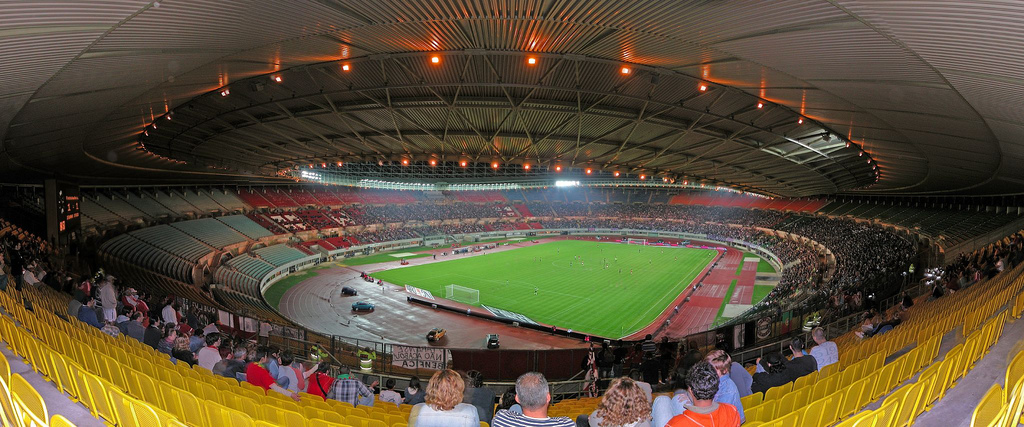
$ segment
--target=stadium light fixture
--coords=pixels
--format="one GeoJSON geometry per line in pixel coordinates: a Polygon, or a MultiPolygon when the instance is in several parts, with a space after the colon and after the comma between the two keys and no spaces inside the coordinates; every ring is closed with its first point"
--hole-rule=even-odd
{"type": "Polygon", "coordinates": [[[468,163],[466,162],[468,161],[463,160],[461,161],[460,162],[460,166],[464,168],[465,167],[466,167],[468,163]]]}
{"type": "Polygon", "coordinates": [[[702,83],[702,84],[699,85],[699,89],[701,92],[705,92],[708,88],[707,85],[702,83]]]}
{"type": "Polygon", "coordinates": [[[224,97],[228,96],[230,94],[230,90],[226,88],[220,92],[220,94],[223,98],[224,97]]]}
{"type": "Polygon", "coordinates": [[[350,71],[351,68],[349,64],[343,64],[341,68],[342,68],[343,71],[350,71]]]}
{"type": "Polygon", "coordinates": [[[644,180],[646,179],[646,175],[642,174],[639,177],[640,180],[644,180]]]}
{"type": "Polygon", "coordinates": [[[537,61],[536,57],[528,57],[527,62],[528,65],[536,65],[537,61]]]}
{"type": "Polygon", "coordinates": [[[555,187],[576,187],[580,185],[580,181],[562,180],[556,180],[555,183],[555,187]]]}
{"type": "Polygon", "coordinates": [[[278,83],[281,83],[283,80],[281,76],[279,75],[273,76],[272,80],[278,83]]]}
{"type": "Polygon", "coordinates": [[[402,165],[404,166],[408,166],[409,164],[409,160],[403,158],[401,161],[402,165]]]}
{"type": "Polygon", "coordinates": [[[620,176],[620,172],[619,171],[615,171],[613,174],[614,177],[618,177],[620,176]]]}
{"type": "Polygon", "coordinates": [[[621,67],[620,71],[622,75],[627,75],[631,73],[631,69],[628,67],[621,67]]]}
{"type": "Polygon", "coordinates": [[[437,165],[437,161],[435,159],[431,159],[429,162],[430,166],[435,166],[437,165]]]}
{"type": "Polygon", "coordinates": [[[586,174],[589,175],[592,173],[592,169],[591,168],[587,168],[585,171],[586,174]]]}
{"type": "Polygon", "coordinates": [[[759,109],[762,109],[764,105],[763,102],[758,102],[756,107],[759,109]]]}
{"type": "Polygon", "coordinates": [[[321,167],[324,168],[328,167],[325,165],[327,165],[325,161],[324,163],[322,163],[321,167]]]}
{"type": "Polygon", "coordinates": [[[531,166],[528,164],[524,164],[523,167],[524,170],[530,170],[531,166]]]}
{"type": "Polygon", "coordinates": [[[862,150],[860,150],[858,154],[858,156],[862,157],[864,155],[864,151],[862,150]]]}
{"type": "Polygon", "coordinates": [[[491,167],[494,169],[498,169],[499,165],[499,163],[495,161],[496,162],[492,162],[491,167]]]}
{"type": "Polygon", "coordinates": [[[803,118],[799,118],[798,120],[798,124],[802,124],[803,122],[803,118]]]}
{"type": "Polygon", "coordinates": [[[555,167],[555,171],[557,172],[561,172],[562,168],[561,165],[556,165],[555,167]]]}
{"type": "Polygon", "coordinates": [[[165,116],[166,120],[170,121],[171,119],[172,121],[172,113],[168,112],[165,116]]]}
{"type": "Polygon", "coordinates": [[[340,168],[343,164],[343,162],[339,161],[337,163],[338,168],[339,166],[340,168]]]}
{"type": "Polygon", "coordinates": [[[440,63],[440,57],[436,55],[433,55],[430,59],[431,63],[436,65],[440,63]]]}

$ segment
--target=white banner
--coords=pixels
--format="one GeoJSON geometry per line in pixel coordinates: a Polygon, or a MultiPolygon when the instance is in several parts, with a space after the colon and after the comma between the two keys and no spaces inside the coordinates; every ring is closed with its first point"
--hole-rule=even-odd
{"type": "Polygon", "coordinates": [[[414,369],[419,368],[433,370],[442,370],[447,368],[446,363],[450,363],[452,359],[451,351],[441,348],[430,348],[392,345],[392,365],[409,369],[414,369]]]}

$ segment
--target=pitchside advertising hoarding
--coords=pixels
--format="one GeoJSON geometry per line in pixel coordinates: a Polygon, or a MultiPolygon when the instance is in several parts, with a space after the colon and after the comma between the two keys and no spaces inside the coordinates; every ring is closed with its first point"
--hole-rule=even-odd
{"type": "Polygon", "coordinates": [[[452,355],[449,350],[440,348],[412,347],[414,346],[391,345],[392,357],[392,365],[408,369],[417,369],[440,370],[446,369],[452,361],[452,355]]]}

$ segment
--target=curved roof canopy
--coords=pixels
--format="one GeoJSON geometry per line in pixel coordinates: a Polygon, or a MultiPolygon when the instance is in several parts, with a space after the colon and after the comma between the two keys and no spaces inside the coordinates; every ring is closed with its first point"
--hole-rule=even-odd
{"type": "Polygon", "coordinates": [[[0,5],[0,173],[6,181],[56,176],[97,183],[223,182],[233,180],[275,179],[283,169],[318,162],[430,161],[562,165],[695,179],[774,195],[795,196],[849,192],[908,194],[1000,194],[1020,192],[1024,170],[1016,166],[1024,155],[1024,41],[1024,4],[1015,2],[919,1],[860,2],[843,0],[750,2],[610,1],[340,1],[336,0],[208,2],[115,0],[99,2],[10,2],[0,5]]]}

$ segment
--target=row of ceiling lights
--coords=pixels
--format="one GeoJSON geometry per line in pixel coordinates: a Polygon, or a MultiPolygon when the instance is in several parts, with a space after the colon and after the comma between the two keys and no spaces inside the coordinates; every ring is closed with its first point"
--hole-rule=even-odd
{"type": "MultiPolygon", "coordinates": [[[[875,182],[879,181],[880,173],[876,162],[869,156],[866,162],[871,165],[874,173],[875,182]]],[[[430,56],[429,61],[432,65],[441,65],[441,55],[435,54],[430,56]]],[[[143,132],[143,136],[149,136],[149,129],[157,129],[158,118],[153,121],[151,125],[144,128],[143,132]]],[[[865,153],[862,148],[847,140],[846,145],[847,148],[855,147],[858,151],[858,156],[863,157],[865,153]]],[[[528,66],[535,66],[539,61],[536,56],[528,56],[526,62],[528,66]]],[[[276,83],[283,83],[283,78],[280,74],[270,75],[270,80],[276,83]]],[[[698,86],[699,92],[705,92],[710,88],[707,82],[701,81],[698,86]]],[[[620,69],[620,74],[627,75],[632,73],[632,69],[628,66],[622,66],[620,69]]],[[[223,97],[227,97],[230,93],[230,87],[223,87],[218,93],[223,97]]],[[[765,100],[759,100],[756,104],[756,109],[763,109],[766,104],[765,100]]],[[[348,63],[343,63],[341,69],[346,72],[350,71],[353,67],[348,63]]],[[[167,120],[172,120],[172,112],[168,111],[164,116],[167,120]]],[[[798,116],[797,124],[803,124],[805,119],[801,116],[798,116]]],[[[499,167],[496,161],[491,166],[496,169],[499,167]]],[[[524,169],[529,170],[530,166],[524,163],[524,169]]],[[[824,138],[830,138],[830,134],[826,132],[824,138]]],[[[556,171],[560,171],[561,166],[556,166],[556,171]]],[[[435,164],[435,160],[431,160],[431,166],[435,164]]],[[[403,164],[407,164],[408,160],[403,160],[403,164]]],[[[587,173],[590,174],[591,170],[587,168],[587,173]]],[[[615,174],[616,178],[619,174],[616,170],[615,174]]],[[[465,167],[465,161],[460,165],[465,167]]],[[[144,147],[140,141],[140,146],[144,147]]]]}

